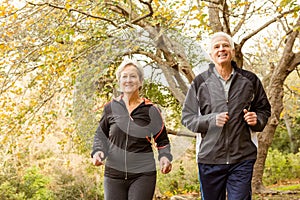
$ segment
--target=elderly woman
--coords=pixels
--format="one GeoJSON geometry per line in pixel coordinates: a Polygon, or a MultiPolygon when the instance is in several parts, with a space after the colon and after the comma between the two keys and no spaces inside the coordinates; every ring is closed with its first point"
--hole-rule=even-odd
{"type": "Polygon", "coordinates": [[[116,74],[122,94],[121,96],[113,99],[105,105],[102,117],[96,132],[94,139],[93,150],[91,154],[95,166],[103,165],[105,159],[104,186],[104,192],[105,200],[152,200],[154,193],[156,182],[156,167],[151,140],[154,140],[158,149],[158,157],[160,164],[161,172],[165,174],[170,172],[172,167],[171,163],[172,157],[170,150],[170,145],[165,126],[160,111],[150,100],[140,97],[139,91],[141,89],[144,77],[143,69],[137,61],[130,59],[125,59],[118,68],[116,74]]]}

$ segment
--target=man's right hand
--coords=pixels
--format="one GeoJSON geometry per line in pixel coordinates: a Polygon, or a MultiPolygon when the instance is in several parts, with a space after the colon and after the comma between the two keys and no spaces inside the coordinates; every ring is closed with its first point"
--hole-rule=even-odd
{"type": "Polygon", "coordinates": [[[222,127],[229,121],[229,117],[228,112],[223,112],[216,115],[216,126],[221,127],[222,127]]]}
{"type": "Polygon", "coordinates": [[[101,151],[97,151],[93,156],[93,164],[96,166],[100,166],[104,164],[102,160],[103,160],[104,156],[104,153],[101,151]]]}

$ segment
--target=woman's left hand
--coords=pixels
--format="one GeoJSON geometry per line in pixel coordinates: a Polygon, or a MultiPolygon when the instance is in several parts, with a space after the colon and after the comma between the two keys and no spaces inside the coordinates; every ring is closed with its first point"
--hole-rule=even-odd
{"type": "Polygon", "coordinates": [[[171,163],[167,157],[163,156],[162,158],[161,156],[160,163],[160,169],[163,174],[166,174],[170,172],[172,168],[172,164],[171,163]]]}

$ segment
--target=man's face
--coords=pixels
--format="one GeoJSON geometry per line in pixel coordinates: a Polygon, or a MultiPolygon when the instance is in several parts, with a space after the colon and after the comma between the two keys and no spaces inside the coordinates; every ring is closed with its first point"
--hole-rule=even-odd
{"type": "Polygon", "coordinates": [[[212,40],[212,47],[210,55],[213,61],[216,65],[223,65],[227,63],[231,64],[230,63],[234,55],[234,48],[233,50],[229,42],[226,37],[221,37],[223,36],[219,37],[218,37],[212,40]]]}

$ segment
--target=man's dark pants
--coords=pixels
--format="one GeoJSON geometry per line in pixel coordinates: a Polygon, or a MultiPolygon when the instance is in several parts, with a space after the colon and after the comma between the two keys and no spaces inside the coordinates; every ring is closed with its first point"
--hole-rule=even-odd
{"type": "Polygon", "coordinates": [[[198,163],[199,173],[201,188],[201,195],[203,200],[226,200],[226,190],[227,194],[228,200],[252,200],[252,192],[251,185],[254,163],[255,165],[255,160],[248,160],[233,164],[220,164],[216,165],[208,164],[204,164],[198,163]]]}

